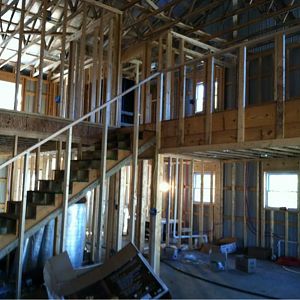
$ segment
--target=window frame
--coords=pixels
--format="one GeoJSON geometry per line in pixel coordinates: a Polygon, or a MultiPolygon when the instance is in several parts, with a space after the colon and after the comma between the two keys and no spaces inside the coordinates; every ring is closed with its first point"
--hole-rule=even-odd
{"type": "Polygon", "coordinates": [[[193,200],[193,204],[199,204],[203,203],[204,205],[208,205],[212,204],[213,206],[215,203],[215,172],[211,171],[207,171],[203,173],[203,180],[205,180],[205,175],[209,175],[210,177],[210,188],[204,188],[204,183],[201,182],[202,174],[201,172],[194,172],[193,175],[193,200]],[[195,185],[195,176],[198,176],[196,175],[200,176],[200,188],[197,187],[196,189],[195,185]],[[204,191],[207,190],[211,193],[209,195],[210,201],[204,201],[204,191]],[[199,201],[195,201],[195,190],[199,190],[200,192],[200,199],[199,201]],[[203,201],[201,201],[201,195],[203,195],[203,201]],[[203,188],[203,193],[202,190],[202,186],[203,188]]]}
{"type": "Polygon", "coordinates": [[[299,191],[299,173],[295,170],[291,170],[287,171],[265,171],[264,174],[264,209],[267,210],[274,210],[278,211],[283,209],[281,208],[284,208],[289,211],[293,211],[295,212],[299,211],[299,202],[297,197],[297,199],[296,203],[297,207],[295,208],[289,208],[283,205],[279,207],[273,206],[269,206],[268,201],[268,194],[270,191],[268,190],[269,182],[269,175],[296,175],[298,182],[296,192],[298,198],[299,191]]]}

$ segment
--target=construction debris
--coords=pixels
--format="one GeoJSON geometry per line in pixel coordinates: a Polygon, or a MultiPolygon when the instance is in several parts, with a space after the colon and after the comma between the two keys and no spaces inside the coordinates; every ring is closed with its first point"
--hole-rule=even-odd
{"type": "Polygon", "coordinates": [[[51,258],[46,264],[44,270],[44,278],[49,298],[78,298],[92,299],[96,298],[101,299],[106,298],[152,299],[169,298],[168,288],[155,273],[147,261],[133,244],[129,244],[114,256],[110,258],[102,265],[94,265],[77,269],[73,268],[67,253],[65,252],[58,256],[51,258]]]}

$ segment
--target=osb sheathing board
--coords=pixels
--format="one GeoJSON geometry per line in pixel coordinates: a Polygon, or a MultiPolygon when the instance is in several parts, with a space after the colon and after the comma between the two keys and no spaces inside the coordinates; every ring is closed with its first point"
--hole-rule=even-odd
{"type": "MultiPolygon", "coordinates": [[[[245,113],[245,141],[254,141],[274,139],[275,137],[276,115],[276,102],[267,104],[251,106],[246,108],[245,113]]],[[[237,142],[237,110],[231,110],[227,111],[213,113],[212,118],[212,144],[233,143],[237,142]]],[[[205,126],[205,117],[202,113],[194,116],[186,118],[184,124],[185,141],[184,146],[191,146],[204,144],[205,126]]],[[[296,137],[300,137],[300,100],[295,100],[291,101],[287,101],[285,111],[285,138],[296,137]]],[[[177,147],[178,120],[162,121],[162,148],[177,147]]]]}

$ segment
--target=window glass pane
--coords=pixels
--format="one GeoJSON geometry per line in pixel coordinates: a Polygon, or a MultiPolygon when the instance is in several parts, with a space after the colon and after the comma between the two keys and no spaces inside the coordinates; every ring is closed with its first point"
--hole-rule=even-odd
{"type": "Polygon", "coordinates": [[[194,188],[196,188],[200,189],[201,187],[201,174],[199,173],[195,173],[194,176],[194,188]]]}
{"type": "Polygon", "coordinates": [[[194,189],[193,200],[195,202],[200,202],[201,194],[201,190],[199,189],[194,189]]]}
{"type": "Polygon", "coordinates": [[[211,191],[210,189],[204,189],[203,194],[203,202],[210,203],[210,199],[211,191]]]}
{"type": "Polygon", "coordinates": [[[196,97],[195,110],[196,114],[197,112],[201,112],[203,111],[204,95],[204,83],[202,82],[196,84],[196,97]]]}
{"type": "MultiPolygon", "coordinates": [[[[15,83],[4,81],[0,80],[0,90],[2,91],[2,95],[6,95],[5,96],[4,98],[3,96],[0,102],[0,108],[12,110],[14,110],[15,87],[15,83]]],[[[21,99],[22,89],[22,85],[19,85],[18,101],[18,105],[17,110],[21,110],[21,99]]]]}
{"type": "Polygon", "coordinates": [[[277,208],[284,207],[292,209],[297,209],[298,175],[289,173],[275,174],[269,173],[266,177],[267,182],[266,189],[266,207],[272,207],[277,208]]]}

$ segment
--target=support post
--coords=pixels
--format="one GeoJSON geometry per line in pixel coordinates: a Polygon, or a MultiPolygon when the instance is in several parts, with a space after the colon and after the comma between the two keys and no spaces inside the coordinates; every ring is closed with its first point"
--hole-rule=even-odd
{"type": "MultiPolygon", "coordinates": [[[[180,69],[180,80],[179,85],[180,85],[179,106],[179,111],[178,130],[178,144],[180,145],[184,145],[184,121],[185,116],[186,88],[186,66],[182,66],[180,69]]],[[[184,51],[184,41],[182,38],[180,41],[180,64],[183,65],[185,60],[184,51]]]]}
{"type": "Polygon", "coordinates": [[[64,173],[63,194],[63,209],[62,216],[61,235],[61,239],[60,246],[61,252],[65,251],[65,245],[67,226],[68,203],[69,197],[70,172],[71,159],[72,143],[72,127],[71,127],[68,132],[66,144],[65,154],[64,165],[64,173]]]}
{"type": "Polygon", "coordinates": [[[179,172],[178,191],[178,214],[178,235],[179,237],[177,243],[177,247],[180,247],[181,245],[182,226],[182,218],[183,206],[184,188],[184,163],[182,157],[180,160],[179,172]]]}
{"type": "Polygon", "coordinates": [[[189,222],[190,231],[189,244],[189,248],[192,249],[193,249],[193,237],[192,239],[193,233],[193,193],[194,189],[193,187],[194,165],[194,160],[191,160],[190,166],[189,179],[189,211],[190,215],[189,222]]]}
{"type": "Polygon", "coordinates": [[[47,12],[48,0],[43,0],[42,18],[41,29],[41,40],[40,53],[39,72],[38,82],[37,89],[37,97],[38,95],[37,101],[36,113],[41,113],[42,107],[42,100],[43,80],[43,73],[44,59],[44,55],[46,44],[45,40],[46,22],[47,12]]]}
{"type": "Polygon", "coordinates": [[[274,89],[274,98],[276,102],[276,138],[284,138],[285,122],[285,102],[286,94],[285,90],[286,84],[286,56],[285,51],[286,47],[285,42],[285,34],[281,32],[281,33],[276,34],[275,39],[275,58],[274,89]]]}
{"type": "Polygon", "coordinates": [[[237,166],[236,163],[233,163],[232,166],[231,191],[232,198],[231,201],[231,234],[234,238],[235,234],[235,214],[236,208],[235,210],[236,204],[236,170],[237,166]]]}
{"type": "MultiPolygon", "coordinates": [[[[172,86],[171,81],[172,74],[171,72],[167,72],[166,74],[165,83],[166,88],[165,91],[164,111],[164,120],[170,120],[171,118],[171,84],[172,86]]],[[[171,67],[172,63],[172,36],[171,32],[167,32],[167,42],[166,49],[167,47],[166,54],[166,66],[167,68],[171,67]]]]}
{"type": "Polygon", "coordinates": [[[247,229],[247,216],[248,212],[247,201],[248,197],[247,182],[248,173],[247,170],[247,162],[244,162],[243,165],[243,172],[244,170],[243,179],[243,191],[244,207],[243,220],[243,224],[244,248],[246,248],[248,243],[247,240],[248,240],[247,229]]]}
{"type": "Polygon", "coordinates": [[[169,246],[170,240],[170,215],[172,196],[172,188],[171,190],[172,184],[172,162],[173,160],[171,156],[169,157],[168,168],[168,180],[169,188],[167,201],[166,212],[166,246],[169,246]]]}
{"type": "Polygon", "coordinates": [[[163,157],[159,153],[161,145],[161,131],[162,109],[163,91],[164,77],[163,72],[160,76],[160,80],[157,89],[158,93],[156,111],[156,142],[155,155],[152,185],[153,188],[152,199],[150,218],[150,263],[156,273],[159,274],[160,266],[160,255],[161,233],[161,221],[162,199],[162,194],[159,188],[159,182],[161,181],[163,173],[163,157]]]}
{"type": "Polygon", "coordinates": [[[145,237],[146,217],[147,200],[148,192],[148,160],[142,160],[142,168],[141,189],[141,195],[139,209],[139,233],[138,246],[139,250],[143,253],[144,252],[145,244],[145,237]]]}
{"type": "Polygon", "coordinates": [[[239,55],[238,86],[238,120],[237,137],[237,141],[242,143],[245,139],[245,112],[246,90],[246,66],[247,48],[242,46],[239,50],[239,55]]]}
{"type": "Polygon", "coordinates": [[[22,194],[22,205],[21,212],[19,220],[18,229],[18,238],[17,263],[17,279],[16,294],[16,298],[19,299],[21,298],[22,276],[23,266],[23,258],[24,244],[25,224],[26,212],[27,198],[28,182],[29,184],[28,177],[28,176],[29,154],[30,153],[26,153],[24,157],[23,179],[22,194]]]}
{"type": "Polygon", "coordinates": [[[19,33],[18,48],[18,52],[16,70],[16,80],[15,91],[14,110],[16,111],[18,107],[19,92],[20,82],[20,71],[21,67],[22,49],[22,43],[24,35],[24,24],[25,12],[25,8],[26,0],[22,0],[21,14],[20,21],[19,33]]]}
{"type": "Polygon", "coordinates": [[[137,96],[134,101],[134,126],[133,143],[133,147],[132,170],[132,186],[131,190],[132,194],[131,201],[130,224],[130,228],[129,230],[130,236],[130,240],[134,245],[135,243],[135,220],[136,220],[135,216],[136,212],[137,196],[138,171],[138,152],[139,130],[139,114],[140,110],[141,90],[141,86],[139,85],[138,89],[137,96]]]}
{"type": "Polygon", "coordinates": [[[215,61],[214,57],[209,57],[207,61],[207,84],[206,99],[206,103],[205,110],[206,108],[205,127],[205,138],[206,144],[211,144],[212,140],[212,115],[214,99],[214,67],[215,61]]]}
{"type": "Polygon", "coordinates": [[[66,111],[65,91],[64,78],[65,57],[66,47],[66,38],[67,22],[68,2],[69,1],[64,1],[63,16],[63,29],[61,39],[61,52],[60,57],[61,61],[60,70],[60,117],[65,117],[66,111]]]}

